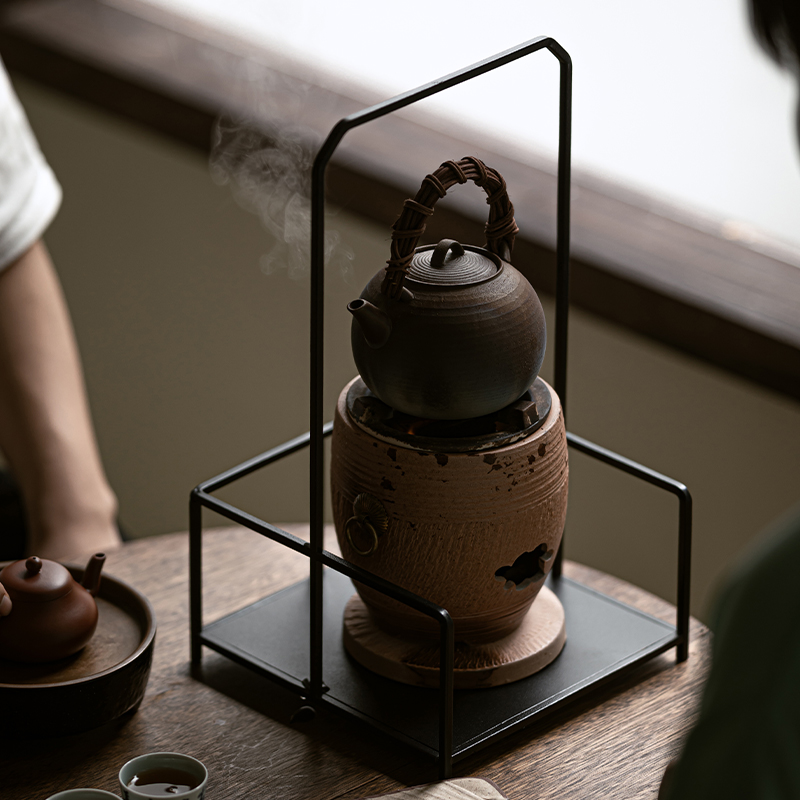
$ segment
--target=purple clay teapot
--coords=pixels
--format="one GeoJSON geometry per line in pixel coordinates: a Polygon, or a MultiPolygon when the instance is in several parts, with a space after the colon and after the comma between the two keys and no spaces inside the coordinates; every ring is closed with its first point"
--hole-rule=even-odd
{"type": "Polygon", "coordinates": [[[105,553],[92,555],[85,570],[82,584],[76,581],[68,569],[59,563],[34,556],[8,564],[0,573],[0,580],[12,602],[12,610],[6,617],[0,618],[0,658],[27,663],[39,663],[57,660],[78,652],[91,640],[97,624],[98,612],[95,596],[99,588],[105,553]]]}
{"type": "Polygon", "coordinates": [[[405,414],[430,419],[465,419],[493,413],[516,401],[536,379],[545,353],[546,327],[541,303],[527,279],[509,263],[517,228],[503,177],[476,158],[466,157],[457,162],[449,161],[424,179],[415,199],[405,201],[403,212],[393,227],[391,257],[348,308],[353,315],[351,338],[354,361],[365,384],[379,399],[405,414]],[[485,190],[490,208],[486,230],[487,245],[482,249],[445,238],[434,246],[415,247],[435,204],[452,185],[470,180],[485,190]]]}

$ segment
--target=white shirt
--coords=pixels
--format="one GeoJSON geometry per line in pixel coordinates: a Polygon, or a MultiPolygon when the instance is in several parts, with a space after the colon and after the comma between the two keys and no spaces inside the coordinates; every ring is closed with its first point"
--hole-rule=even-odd
{"type": "Polygon", "coordinates": [[[61,202],[61,188],[40,150],[23,110],[0,60],[0,272],[12,263],[40,238],[56,214],[61,202]]]}

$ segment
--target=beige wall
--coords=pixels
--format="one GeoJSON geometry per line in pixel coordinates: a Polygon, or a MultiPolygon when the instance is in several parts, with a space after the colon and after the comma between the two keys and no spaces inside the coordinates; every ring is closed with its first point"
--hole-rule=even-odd
{"type": "MultiPolygon", "coordinates": [[[[82,352],[97,431],[110,479],[120,499],[122,524],[136,537],[186,528],[188,494],[195,484],[307,429],[307,280],[291,280],[285,272],[265,276],[258,260],[275,245],[256,218],[238,208],[227,189],[214,185],[201,156],[18,79],[16,85],[42,146],[66,190],[63,208],[47,237],[70,303],[82,352]]],[[[570,340],[570,430],[686,483],[695,496],[693,613],[705,618],[713,586],[724,568],[768,522],[800,499],[800,407],[792,402],[581,313],[573,313],[570,340]]],[[[573,453],[567,555],[611,572],[674,600],[677,500],[573,453]]],[[[354,374],[348,343],[349,316],[343,308],[387,257],[388,231],[339,211],[331,222],[355,255],[354,272],[347,280],[335,269],[328,282],[326,399],[331,408],[339,388],[354,374]]],[[[292,464],[249,478],[226,496],[271,521],[303,521],[307,488],[304,458],[294,457],[292,464]]]]}

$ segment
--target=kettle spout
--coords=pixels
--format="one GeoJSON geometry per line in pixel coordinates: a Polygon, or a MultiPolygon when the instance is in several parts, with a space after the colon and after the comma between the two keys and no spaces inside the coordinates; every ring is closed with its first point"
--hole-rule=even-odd
{"type": "Polygon", "coordinates": [[[96,553],[90,559],[84,572],[83,580],[81,585],[94,597],[99,589],[102,571],[106,557],[105,553],[96,553]]]}
{"type": "Polygon", "coordinates": [[[368,345],[375,349],[381,348],[389,339],[392,329],[391,317],[368,301],[360,298],[349,303],[347,308],[354,316],[368,345]]]}

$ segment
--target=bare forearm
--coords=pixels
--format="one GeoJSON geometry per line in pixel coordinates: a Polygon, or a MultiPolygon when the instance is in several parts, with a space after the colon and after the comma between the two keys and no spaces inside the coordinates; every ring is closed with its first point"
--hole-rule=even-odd
{"type": "Polygon", "coordinates": [[[116,500],[106,480],[93,433],[76,344],[60,286],[45,247],[39,242],[0,275],[0,448],[5,454],[22,489],[28,515],[30,548],[45,557],[66,558],[91,550],[108,549],[119,542],[115,524],[116,500]]]}

